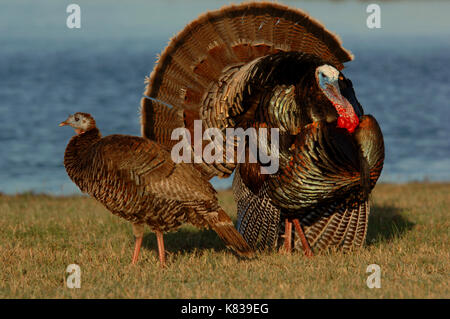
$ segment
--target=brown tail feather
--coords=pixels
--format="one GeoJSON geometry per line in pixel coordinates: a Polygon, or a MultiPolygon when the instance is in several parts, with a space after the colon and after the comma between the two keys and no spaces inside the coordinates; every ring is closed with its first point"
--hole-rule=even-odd
{"type": "Polygon", "coordinates": [[[242,236],[235,228],[232,221],[228,215],[220,208],[217,213],[217,218],[209,218],[208,222],[210,226],[219,236],[225,243],[227,247],[233,250],[241,256],[245,257],[250,258],[254,256],[254,252],[247,243],[242,236]]]}

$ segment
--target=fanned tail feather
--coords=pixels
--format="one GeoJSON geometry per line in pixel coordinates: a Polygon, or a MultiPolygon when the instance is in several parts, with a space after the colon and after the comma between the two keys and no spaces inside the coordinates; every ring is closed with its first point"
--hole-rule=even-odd
{"type": "Polygon", "coordinates": [[[146,125],[141,125],[141,134],[146,137],[168,147],[173,147],[178,141],[170,139],[174,129],[184,127],[183,114],[183,110],[175,107],[170,107],[164,102],[146,97],[143,99],[147,99],[152,102],[145,108],[141,108],[141,121],[144,117],[146,120],[146,125]]]}
{"type": "MultiPolygon", "coordinates": [[[[155,139],[168,146],[172,146],[174,142],[167,138],[169,129],[176,125],[187,124],[180,121],[180,116],[188,113],[191,120],[200,119],[210,127],[223,127],[217,123],[233,115],[239,115],[243,107],[238,103],[231,105],[224,105],[210,112],[201,112],[209,93],[217,89],[212,87],[218,84],[233,85],[233,81],[227,82],[238,69],[245,69],[246,64],[268,55],[283,52],[298,52],[313,55],[335,66],[339,69],[343,69],[343,63],[352,59],[351,53],[342,47],[340,39],[329,31],[319,22],[301,10],[270,2],[256,2],[228,6],[201,15],[185,27],[180,33],[173,37],[161,55],[149,78],[145,93],[148,98],[143,98],[141,102],[141,123],[143,137],[155,139]],[[157,126],[155,119],[161,117],[173,118],[173,114],[161,113],[153,113],[158,100],[184,111],[184,114],[178,112],[175,120],[168,126],[167,131],[157,126]]],[[[234,165],[205,164],[203,168],[213,175],[225,177],[230,175],[234,169],[234,165]]],[[[241,94],[241,90],[234,90],[235,94],[241,94]]],[[[250,78],[243,74],[242,79],[250,78]]],[[[246,68],[251,72],[253,68],[246,68]]]]}

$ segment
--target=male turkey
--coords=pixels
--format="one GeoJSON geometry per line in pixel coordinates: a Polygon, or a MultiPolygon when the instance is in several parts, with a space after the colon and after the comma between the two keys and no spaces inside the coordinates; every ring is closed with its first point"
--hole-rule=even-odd
{"type": "Polygon", "coordinates": [[[194,164],[204,177],[227,177],[235,170],[233,188],[238,208],[238,230],[252,247],[260,249],[273,248],[279,245],[279,235],[284,233],[286,249],[290,250],[292,221],[307,254],[333,246],[348,249],[354,246],[361,246],[365,237],[369,211],[368,197],[380,174],[384,158],[384,146],[381,131],[373,116],[366,115],[356,98],[351,81],[342,74],[343,63],[352,60],[352,55],[342,47],[339,39],[302,11],[278,4],[257,2],[228,6],[216,11],[205,13],[189,24],[170,41],[150,76],[141,107],[142,135],[170,147],[178,142],[170,139],[173,129],[183,127],[194,133],[193,122],[201,119],[204,128],[219,128],[225,137],[226,128],[278,128],[280,133],[279,154],[280,169],[273,175],[261,174],[261,163],[238,163],[226,161],[229,144],[217,145],[223,149],[224,160],[211,163],[205,161],[194,164]]]}
{"type": "Polygon", "coordinates": [[[198,227],[212,227],[228,246],[242,256],[252,256],[251,249],[235,228],[230,218],[219,206],[215,191],[209,182],[203,179],[198,171],[190,165],[182,163],[175,164],[166,148],[155,142],[139,137],[123,135],[113,135],[102,137],[92,116],[86,113],[76,113],[67,118],[60,126],[69,125],[75,129],[76,134],[69,142],[65,152],[64,163],[68,175],[79,188],[99,201],[111,212],[133,223],[133,230],[136,240],[132,263],[137,262],[144,231],[144,225],[148,225],[156,234],[161,265],[165,265],[165,255],[163,239],[163,232],[175,230],[184,223],[188,222],[198,227]]]}

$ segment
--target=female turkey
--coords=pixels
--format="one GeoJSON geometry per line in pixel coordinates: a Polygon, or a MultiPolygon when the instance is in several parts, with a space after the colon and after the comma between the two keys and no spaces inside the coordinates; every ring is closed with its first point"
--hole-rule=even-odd
{"type": "Polygon", "coordinates": [[[86,113],[76,113],[67,118],[60,126],[69,125],[75,129],[76,135],[72,137],[65,151],[64,164],[69,177],[81,190],[95,198],[113,213],[133,223],[133,230],[136,240],[132,263],[137,261],[143,237],[144,225],[148,225],[156,234],[161,265],[165,265],[165,256],[163,240],[163,232],[174,230],[186,221],[198,227],[212,227],[228,246],[242,256],[251,256],[251,250],[242,237],[235,229],[231,220],[218,204],[215,190],[192,166],[183,163],[175,164],[166,148],[152,141],[139,137],[123,135],[112,135],[102,138],[100,133],[92,116],[86,113]]]}
{"type": "Polygon", "coordinates": [[[237,162],[226,162],[227,144],[216,146],[223,149],[224,161],[196,163],[196,167],[207,179],[213,176],[226,177],[236,170],[233,188],[238,207],[238,229],[253,248],[276,248],[282,224],[287,249],[291,246],[292,221],[307,253],[311,255],[310,246],[317,251],[332,246],[347,248],[361,245],[365,237],[369,210],[368,195],[378,179],[383,164],[384,150],[382,134],[374,118],[363,114],[363,110],[356,98],[351,82],[341,72],[344,62],[352,60],[352,55],[342,47],[339,39],[302,11],[278,4],[257,2],[229,6],[202,15],[173,38],[162,54],[149,79],[142,105],[142,134],[170,147],[177,141],[170,140],[173,128],[184,127],[193,132],[193,121],[201,120],[204,128],[219,128],[225,134],[227,128],[267,127],[279,129],[280,137],[279,153],[280,169],[275,175],[261,174],[261,163],[241,163],[236,171],[237,162]],[[168,110],[167,104],[174,106],[168,110]]]}

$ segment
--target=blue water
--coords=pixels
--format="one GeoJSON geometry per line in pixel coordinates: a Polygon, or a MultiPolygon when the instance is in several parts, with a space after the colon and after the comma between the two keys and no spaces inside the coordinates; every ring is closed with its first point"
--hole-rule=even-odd
{"type": "MultiPolygon", "coordinates": [[[[203,11],[220,7],[227,1],[94,1],[18,1],[2,0],[0,8],[0,192],[9,193],[32,191],[42,193],[67,194],[80,192],[67,176],[62,163],[65,148],[73,130],[58,127],[58,123],[65,119],[69,113],[81,111],[93,114],[104,136],[115,133],[140,135],[138,108],[144,87],[144,79],[153,67],[156,56],[164,47],[170,37],[203,11]],[[82,27],[78,31],[66,28],[66,5],[74,2],[80,5],[82,12],[82,27]]],[[[373,114],[379,122],[384,134],[386,146],[386,160],[381,180],[387,182],[402,182],[420,180],[450,181],[450,23],[446,15],[450,10],[450,2],[381,2],[382,28],[375,30],[368,29],[365,24],[367,3],[357,2],[314,2],[287,1],[289,5],[305,9],[342,38],[345,47],[354,53],[355,60],[347,64],[344,72],[353,81],[358,98],[367,113],[373,114]]],[[[219,188],[231,186],[231,179],[220,180],[216,179],[212,182],[219,188]]]]}

